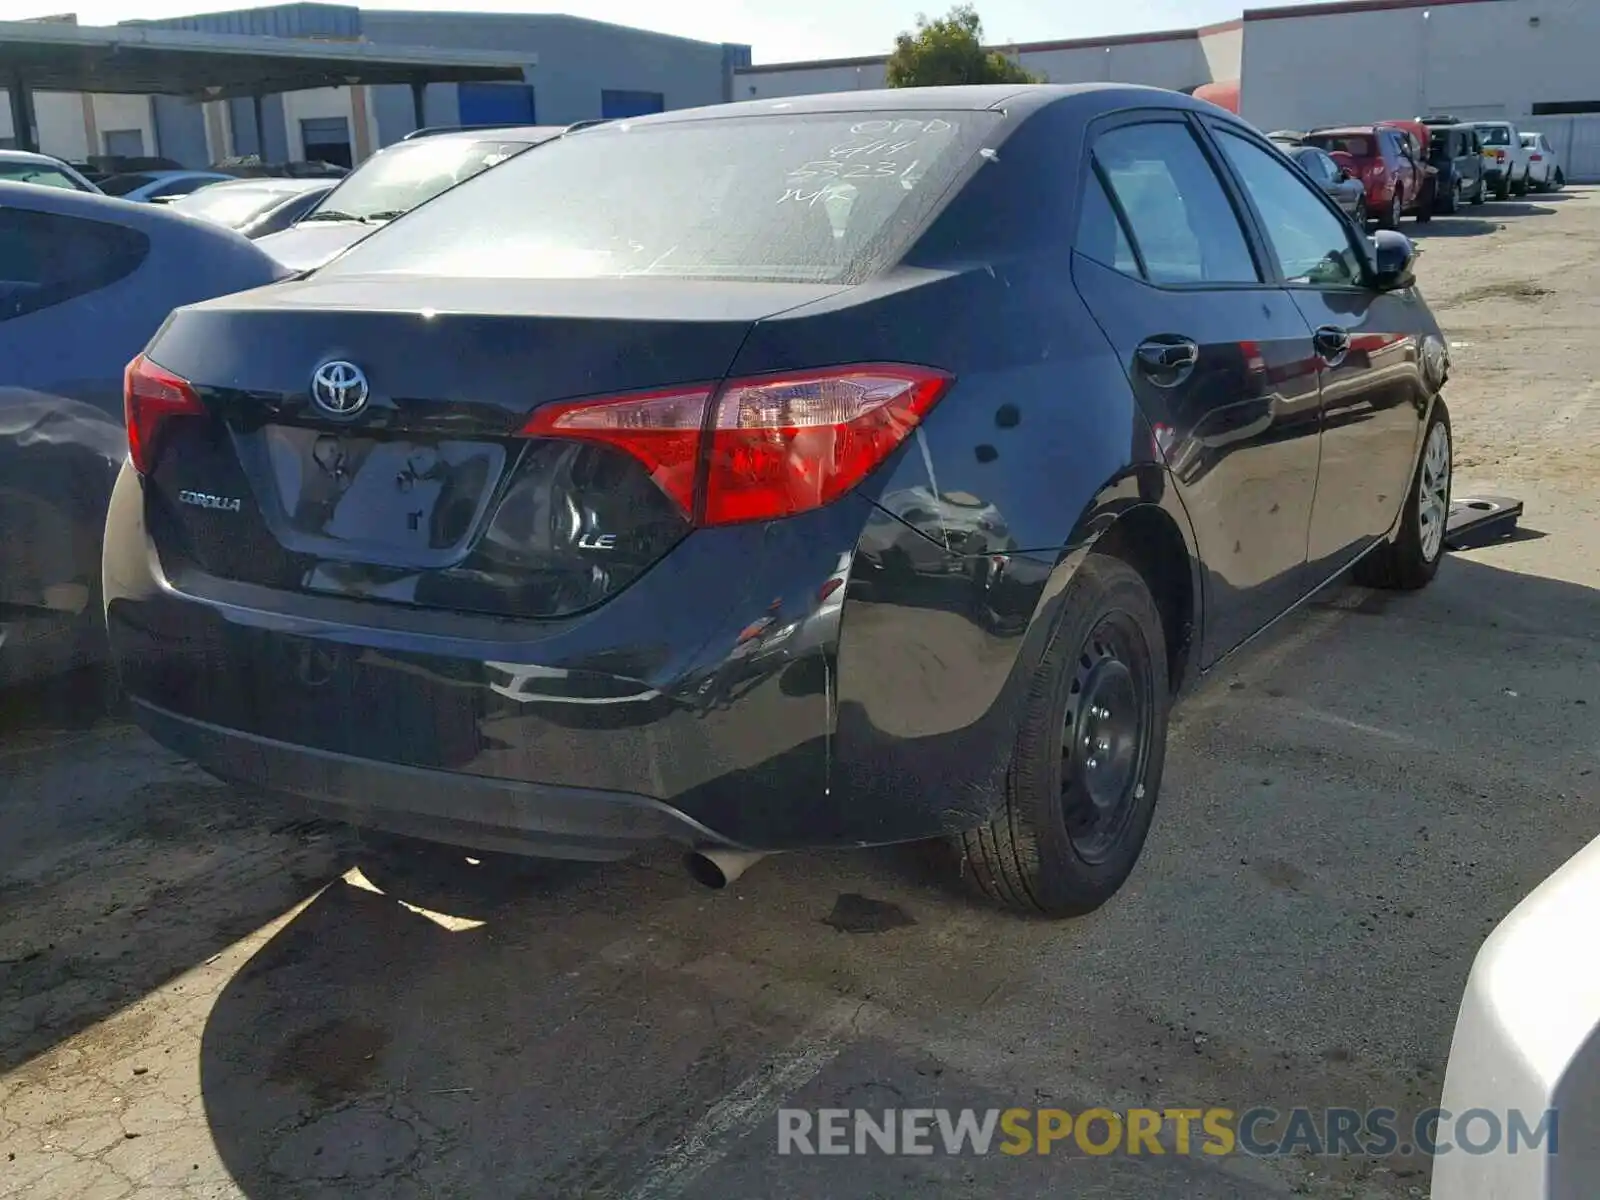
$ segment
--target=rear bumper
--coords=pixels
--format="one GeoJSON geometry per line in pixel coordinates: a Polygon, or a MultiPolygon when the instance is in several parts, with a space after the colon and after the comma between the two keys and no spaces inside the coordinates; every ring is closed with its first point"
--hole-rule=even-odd
{"type": "Polygon", "coordinates": [[[965,568],[892,572],[874,563],[885,551],[863,532],[870,524],[933,546],[860,495],[786,521],[699,531],[601,609],[560,621],[506,620],[233,583],[160,561],[144,526],[142,483],[129,468],[117,483],[108,514],[104,567],[107,624],[114,660],[140,723],[159,742],[229,780],[302,796],[352,822],[436,840],[560,857],[616,857],[652,840],[768,850],[882,844],[937,836],[980,823],[999,796],[1026,669],[1012,670],[1050,568],[1016,555],[1001,587],[965,568]],[[854,562],[845,604],[822,602],[842,562],[854,562]],[[749,632],[790,628],[783,640],[749,632]]]}
{"type": "Polygon", "coordinates": [[[393,764],[294,745],[233,730],[168,711],[145,700],[132,699],[134,721],[157,741],[225,781],[303,797],[321,812],[349,823],[464,847],[558,858],[604,861],[625,857],[648,845],[667,841],[702,847],[730,844],[672,807],[652,798],[615,792],[486,778],[393,764]]]}

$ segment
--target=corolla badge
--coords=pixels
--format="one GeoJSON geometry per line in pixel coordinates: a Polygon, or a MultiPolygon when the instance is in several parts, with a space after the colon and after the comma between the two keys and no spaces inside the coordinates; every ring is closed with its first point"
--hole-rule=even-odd
{"type": "Polygon", "coordinates": [[[365,408],[370,397],[370,387],[364,372],[353,363],[343,360],[333,360],[320,365],[313,374],[311,386],[311,397],[316,406],[331,415],[342,417],[353,416],[365,408]]]}

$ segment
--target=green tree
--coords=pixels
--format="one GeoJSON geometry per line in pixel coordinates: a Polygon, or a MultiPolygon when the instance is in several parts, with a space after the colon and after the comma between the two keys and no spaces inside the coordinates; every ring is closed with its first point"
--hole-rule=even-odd
{"type": "Polygon", "coordinates": [[[1040,82],[1038,78],[998,51],[986,49],[982,43],[982,21],[970,3],[954,6],[945,17],[931,20],[924,14],[917,15],[915,32],[902,32],[896,39],[895,48],[887,61],[887,82],[890,87],[914,87],[971,84],[1040,82]]]}

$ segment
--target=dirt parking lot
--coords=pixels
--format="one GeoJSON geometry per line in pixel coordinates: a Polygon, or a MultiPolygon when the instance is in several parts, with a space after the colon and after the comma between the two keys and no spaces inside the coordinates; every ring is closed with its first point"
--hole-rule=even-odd
{"type": "Polygon", "coordinates": [[[1443,218],[1422,230],[1420,277],[1452,343],[1458,492],[1521,496],[1528,508],[1517,540],[1451,556],[1431,590],[1407,597],[1336,587],[1207,680],[1176,716],[1162,803],[1144,860],[1123,895],[1095,916],[1063,925],[1023,921],[973,903],[923,850],[769,859],[723,894],[699,890],[671,858],[602,867],[397,855],[208,780],[123,725],[8,698],[0,754],[0,1195],[102,1200],[217,1197],[968,1197],[1407,1197],[1427,1194],[1425,1158],[1140,1156],[778,1157],[775,1110],[783,1108],[1387,1106],[1412,1113],[1437,1101],[1459,995],[1480,940],[1517,900],[1600,829],[1600,375],[1589,358],[1600,292],[1600,190],[1576,188],[1443,218]]]}

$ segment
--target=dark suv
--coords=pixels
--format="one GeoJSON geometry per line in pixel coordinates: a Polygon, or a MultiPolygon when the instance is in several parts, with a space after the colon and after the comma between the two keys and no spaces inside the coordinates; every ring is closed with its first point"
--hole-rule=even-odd
{"type": "Polygon", "coordinates": [[[1481,140],[1475,126],[1460,123],[1449,117],[1429,117],[1421,120],[1429,129],[1428,163],[1437,170],[1435,205],[1438,212],[1447,214],[1455,212],[1463,204],[1481,205],[1487,198],[1487,184],[1484,177],[1484,164],[1481,140]]]}

